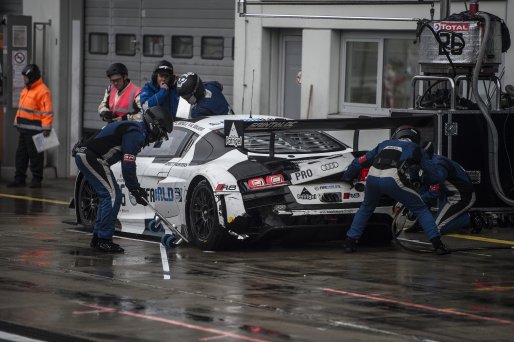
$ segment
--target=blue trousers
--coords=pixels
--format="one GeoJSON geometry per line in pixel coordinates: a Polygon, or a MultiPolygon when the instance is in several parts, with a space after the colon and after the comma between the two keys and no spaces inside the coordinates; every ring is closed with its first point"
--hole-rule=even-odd
{"type": "Polygon", "coordinates": [[[365,194],[363,202],[355,215],[349,230],[347,236],[354,239],[359,239],[362,235],[369,219],[378,205],[381,197],[386,195],[405,205],[405,207],[413,213],[416,217],[426,235],[429,240],[440,235],[438,228],[430,211],[416,191],[402,184],[397,178],[389,177],[379,177],[368,175],[366,182],[365,194]]]}
{"type": "Polygon", "coordinates": [[[78,168],[90,184],[94,189],[99,199],[99,204],[93,229],[93,233],[100,238],[107,239],[112,239],[115,229],[115,225],[118,213],[120,209],[122,196],[121,191],[111,170],[108,164],[90,153],[77,153],[75,157],[75,161],[78,168]]]}

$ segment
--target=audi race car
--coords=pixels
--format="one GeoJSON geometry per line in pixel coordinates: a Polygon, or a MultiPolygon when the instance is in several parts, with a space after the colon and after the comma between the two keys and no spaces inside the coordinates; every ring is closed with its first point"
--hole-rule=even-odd
{"type": "MultiPolygon", "coordinates": [[[[362,155],[335,137],[332,131],[340,129],[357,130],[362,126],[388,128],[402,122],[371,119],[293,120],[269,116],[226,115],[176,121],[168,140],[145,147],[137,157],[137,173],[141,186],[146,189],[152,206],[187,237],[189,241],[202,250],[215,250],[230,246],[238,241],[255,241],[262,238],[303,239],[342,239],[364,197],[365,170],[355,184],[341,182],[341,174],[356,156],[362,155]]],[[[123,232],[147,235],[164,235],[165,228],[150,206],[138,205],[124,184],[120,164],[112,165],[112,170],[122,191],[122,205],[118,217],[119,223],[117,228],[123,232]]],[[[95,192],[80,173],[76,179],[74,200],[77,222],[89,227],[94,223],[98,201],[95,192]]],[[[369,222],[377,228],[368,230],[389,238],[392,219],[392,201],[385,197],[369,222]]]]}

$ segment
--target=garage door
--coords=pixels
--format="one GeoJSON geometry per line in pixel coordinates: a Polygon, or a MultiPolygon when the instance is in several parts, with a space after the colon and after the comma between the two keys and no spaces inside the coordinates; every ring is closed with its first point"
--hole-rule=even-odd
{"type": "Polygon", "coordinates": [[[123,62],[129,68],[129,78],[136,84],[141,86],[150,80],[153,68],[158,61],[165,59],[173,63],[176,75],[190,71],[198,72],[203,81],[216,80],[223,84],[226,98],[231,104],[233,91],[233,46],[234,38],[235,2],[226,0],[161,0],[89,0],[85,2],[84,97],[84,117],[83,128],[88,129],[98,129],[104,125],[98,116],[97,109],[108,83],[104,72],[112,62],[123,62]]]}

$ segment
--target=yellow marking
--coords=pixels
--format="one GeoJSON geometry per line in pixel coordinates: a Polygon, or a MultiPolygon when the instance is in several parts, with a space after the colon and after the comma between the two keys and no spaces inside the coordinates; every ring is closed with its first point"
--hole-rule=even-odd
{"type": "Polygon", "coordinates": [[[447,236],[464,239],[470,240],[481,241],[485,242],[502,244],[514,246],[514,241],[504,240],[494,239],[482,237],[466,235],[462,234],[449,234],[445,236],[447,236]]]}
{"type": "Polygon", "coordinates": [[[493,287],[478,288],[477,291],[510,291],[514,290],[514,287],[512,286],[491,286],[493,287]]]}
{"type": "Polygon", "coordinates": [[[232,223],[235,219],[234,217],[228,217],[228,223],[232,223]]]}
{"type": "Polygon", "coordinates": [[[27,196],[21,196],[17,195],[5,194],[0,193],[0,197],[4,197],[9,198],[19,199],[31,201],[43,202],[47,203],[60,204],[67,205],[70,203],[68,202],[56,200],[45,199],[39,198],[35,198],[27,196]]]}

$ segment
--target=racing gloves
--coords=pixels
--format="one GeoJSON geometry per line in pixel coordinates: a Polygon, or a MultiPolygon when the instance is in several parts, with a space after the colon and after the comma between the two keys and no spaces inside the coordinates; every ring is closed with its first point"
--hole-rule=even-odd
{"type": "Polygon", "coordinates": [[[143,206],[147,206],[148,204],[148,195],[146,191],[143,188],[140,187],[130,190],[131,193],[134,197],[137,203],[143,205],[143,206]]]}
{"type": "Polygon", "coordinates": [[[113,121],[114,115],[112,111],[104,111],[100,113],[102,120],[109,123],[113,121]]]}

